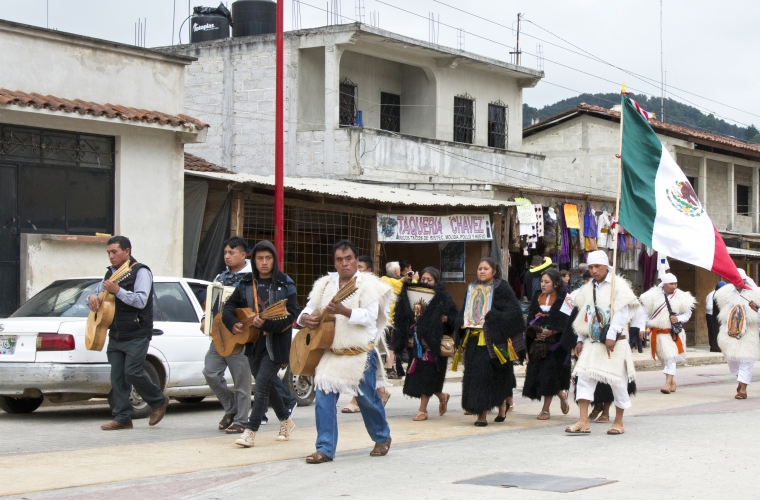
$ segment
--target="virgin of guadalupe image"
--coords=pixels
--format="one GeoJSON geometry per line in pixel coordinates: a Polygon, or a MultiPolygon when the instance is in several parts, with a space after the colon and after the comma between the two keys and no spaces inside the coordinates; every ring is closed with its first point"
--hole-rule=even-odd
{"type": "Polygon", "coordinates": [[[487,286],[479,284],[471,284],[468,288],[464,317],[465,322],[464,326],[467,328],[482,328],[485,320],[486,315],[490,309],[492,298],[492,286],[487,286]]]}

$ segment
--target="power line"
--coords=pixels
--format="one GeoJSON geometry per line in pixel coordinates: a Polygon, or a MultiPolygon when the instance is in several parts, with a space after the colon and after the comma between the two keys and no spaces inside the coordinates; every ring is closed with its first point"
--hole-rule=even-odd
{"type": "MultiPolygon", "coordinates": [[[[544,60],[565,68],[590,76],[615,85],[619,85],[621,83],[573,67],[562,63],[544,58],[544,60]]],[[[671,92],[672,95],[694,106],[705,110],[716,116],[744,126],[749,128],[749,125],[735,119],[723,116],[718,113],[671,92]]],[[[457,30],[459,30],[470,35],[510,49],[514,49],[514,47],[508,45],[486,37],[472,33],[444,23],[439,23],[445,26],[457,30]]],[[[376,0],[377,2],[418,17],[424,18],[424,16],[408,10],[380,0],[376,0]]],[[[630,89],[648,96],[657,97],[649,93],[644,90],[628,86],[630,89]]],[[[536,55],[526,51],[525,53],[537,57],[536,55]]],[[[623,71],[629,73],[621,68],[617,68],[623,71]]]]}

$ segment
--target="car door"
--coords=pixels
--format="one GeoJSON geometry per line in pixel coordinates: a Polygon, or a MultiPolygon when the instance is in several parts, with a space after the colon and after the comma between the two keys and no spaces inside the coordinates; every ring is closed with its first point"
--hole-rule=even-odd
{"type": "Polygon", "coordinates": [[[162,330],[162,335],[153,337],[152,345],[163,353],[169,365],[169,372],[166,387],[201,386],[206,385],[203,373],[205,354],[209,347],[209,338],[200,331],[200,317],[184,286],[178,281],[154,281],[154,328],[162,330]]]}

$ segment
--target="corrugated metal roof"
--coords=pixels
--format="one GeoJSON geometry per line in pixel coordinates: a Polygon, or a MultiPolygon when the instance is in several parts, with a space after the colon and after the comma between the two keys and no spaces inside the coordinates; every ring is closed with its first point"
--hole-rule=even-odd
{"type": "Polygon", "coordinates": [[[756,258],[760,259],[760,251],[746,249],[742,249],[733,247],[727,247],[729,255],[736,256],[749,257],[756,258]]]}
{"type": "MultiPolygon", "coordinates": [[[[303,192],[314,193],[349,199],[380,202],[387,204],[395,204],[417,206],[452,206],[493,208],[516,205],[512,201],[492,200],[450,195],[428,191],[393,188],[347,181],[317,178],[307,178],[285,177],[285,189],[303,192]]],[[[224,181],[270,187],[274,187],[274,176],[264,176],[240,173],[232,174],[190,171],[185,170],[187,175],[202,177],[224,181]]]]}

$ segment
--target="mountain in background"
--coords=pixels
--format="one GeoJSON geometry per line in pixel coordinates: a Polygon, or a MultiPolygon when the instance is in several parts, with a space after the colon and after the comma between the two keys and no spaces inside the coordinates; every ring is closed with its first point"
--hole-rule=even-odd
{"type": "MultiPolygon", "coordinates": [[[[706,115],[695,107],[670,99],[666,99],[664,105],[665,122],[731,137],[744,141],[760,144],[760,131],[753,125],[746,127],[737,126],[717,118],[712,114],[706,115]]],[[[615,93],[599,94],[585,94],[570,98],[538,109],[525,104],[523,106],[523,126],[527,127],[536,121],[541,121],[583,103],[608,108],[620,103],[620,95],[615,93]]],[[[661,119],[660,112],[660,99],[656,97],[649,97],[642,95],[631,94],[631,97],[635,100],[645,109],[656,114],[658,120],[661,119]]]]}

